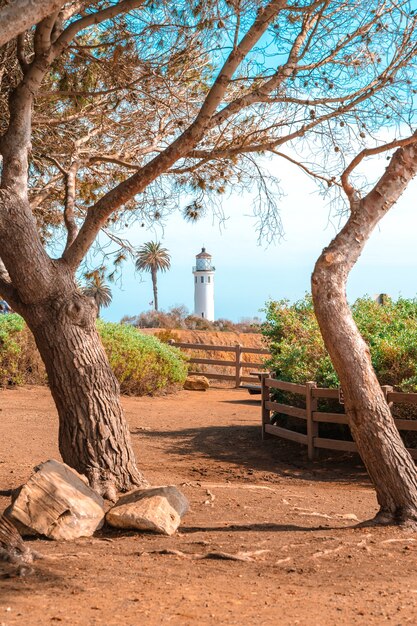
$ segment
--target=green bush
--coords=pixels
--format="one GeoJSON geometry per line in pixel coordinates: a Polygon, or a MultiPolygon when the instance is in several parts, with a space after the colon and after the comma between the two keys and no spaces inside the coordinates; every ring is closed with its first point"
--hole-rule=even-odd
{"type": "Polygon", "coordinates": [[[171,387],[183,384],[187,375],[187,364],[186,359],[180,351],[163,343],[153,336],[141,334],[132,326],[109,323],[98,320],[98,329],[112,368],[119,381],[122,393],[130,395],[151,395],[171,387]]]}
{"type": "MultiPolygon", "coordinates": [[[[319,387],[339,387],[339,381],[323,342],[313,308],[311,296],[306,295],[304,299],[291,305],[287,300],[268,302],[262,331],[269,344],[271,357],[266,364],[278,379],[303,384],[308,381],[315,381],[319,387]]],[[[395,302],[387,297],[382,305],[369,298],[360,298],[352,306],[353,317],[362,335],[369,346],[374,370],[381,385],[391,385],[398,391],[417,392],[417,300],[400,299],[395,302]]],[[[320,436],[351,440],[350,431],[346,425],[319,424],[320,436]]],[[[278,425],[305,433],[305,422],[276,413],[273,418],[278,425]]],[[[393,417],[407,419],[417,419],[417,407],[406,404],[393,404],[393,417]]],[[[305,407],[305,399],[299,395],[275,390],[274,400],[300,407],[305,407]]],[[[322,400],[318,404],[318,410],[336,413],[343,413],[343,408],[337,400],[322,400]]],[[[414,432],[401,432],[407,446],[415,447],[417,443],[414,432]]]]}
{"type": "Polygon", "coordinates": [[[22,382],[22,372],[19,371],[19,357],[21,350],[21,336],[24,326],[24,321],[17,315],[13,314],[11,315],[0,315],[0,383],[3,387],[8,384],[18,384],[22,382]]]}
{"type": "MultiPolygon", "coordinates": [[[[142,334],[132,327],[98,320],[97,325],[105,349],[114,372],[119,381],[122,394],[132,395],[151,395],[183,384],[187,375],[187,360],[179,350],[162,343],[154,337],[142,334]]],[[[46,384],[46,374],[32,335],[21,317],[16,314],[0,315],[0,387],[7,387],[24,384],[46,384]]]]}
{"type": "MultiPolygon", "coordinates": [[[[270,346],[271,358],[268,363],[269,368],[275,372],[277,378],[298,383],[316,381],[319,386],[328,387],[336,387],[340,384],[324,345],[314,313],[311,296],[307,295],[304,299],[294,304],[285,300],[267,303],[266,318],[262,331],[270,346]]],[[[409,300],[401,298],[395,302],[387,298],[382,306],[370,298],[361,298],[356,301],[352,308],[353,316],[362,335],[370,348],[372,363],[380,384],[394,386],[398,391],[417,392],[417,300],[409,300]]]]}
{"type": "Polygon", "coordinates": [[[0,315],[0,387],[8,387],[23,384],[45,384],[45,372],[32,335],[26,326],[22,318],[16,314],[10,314],[6,315],[0,315]]]}

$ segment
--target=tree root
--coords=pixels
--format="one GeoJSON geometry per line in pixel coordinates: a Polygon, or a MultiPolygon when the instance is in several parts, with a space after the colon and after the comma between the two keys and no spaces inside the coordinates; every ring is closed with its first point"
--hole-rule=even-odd
{"type": "Polygon", "coordinates": [[[86,471],[86,476],[89,484],[92,489],[106,500],[108,500],[113,503],[117,501],[119,492],[126,492],[138,488],[144,488],[149,486],[149,483],[140,472],[136,468],[134,475],[130,473],[122,476],[117,476],[112,473],[102,469],[92,468],[86,471]]]}
{"type": "Polygon", "coordinates": [[[374,518],[364,521],[356,526],[359,527],[391,526],[395,526],[406,530],[417,531],[417,509],[411,509],[399,508],[394,511],[387,510],[381,508],[374,518]]]}

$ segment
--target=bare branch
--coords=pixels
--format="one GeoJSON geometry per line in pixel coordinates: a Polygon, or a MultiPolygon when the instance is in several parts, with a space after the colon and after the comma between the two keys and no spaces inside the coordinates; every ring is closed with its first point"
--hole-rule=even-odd
{"type": "Polygon", "coordinates": [[[99,24],[116,16],[142,6],[145,0],[122,0],[115,5],[114,5],[100,11],[94,12],[83,17],[71,23],[62,33],[58,38],[53,45],[53,51],[55,56],[61,53],[70,43],[77,34],[90,26],[99,24]]]}
{"type": "Polygon", "coordinates": [[[376,155],[397,148],[406,146],[417,143],[417,130],[413,135],[406,138],[389,142],[373,148],[364,149],[355,157],[344,171],[341,177],[341,184],[349,200],[352,201],[356,199],[358,195],[356,190],[350,182],[349,178],[353,171],[361,162],[364,158],[376,155]]]}
{"type": "Polygon", "coordinates": [[[55,165],[55,167],[65,176],[69,175],[68,174],[68,170],[65,169],[59,162],[56,158],[50,155],[46,154],[42,154],[41,156],[55,165]]]}
{"type": "Polygon", "coordinates": [[[304,171],[308,175],[313,178],[326,182],[329,186],[336,185],[341,186],[341,184],[336,181],[333,177],[328,177],[321,175],[307,167],[306,165],[284,153],[275,150],[271,150],[272,153],[278,156],[287,160],[295,165],[304,171]]]}

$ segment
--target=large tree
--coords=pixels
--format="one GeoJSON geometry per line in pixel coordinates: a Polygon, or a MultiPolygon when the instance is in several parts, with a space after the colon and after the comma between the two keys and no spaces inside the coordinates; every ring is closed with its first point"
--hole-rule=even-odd
{"type": "MultiPolygon", "coordinates": [[[[220,196],[228,185],[242,189],[256,183],[263,200],[258,206],[264,225],[275,224],[274,199],[256,156],[269,152],[293,160],[281,146],[312,134],[312,146],[342,159],[343,148],[373,133],[390,116],[408,115],[415,47],[415,19],[408,2],[307,0],[303,2],[269,1],[147,2],[140,0],[68,2],[0,50],[0,152],[2,156],[0,195],[0,292],[27,321],[45,363],[60,422],[59,443],[63,460],[88,476],[93,487],[112,499],[117,491],[145,482],[136,465],[119,400],[119,391],[95,329],[96,306],[77,289],[75,274],[101,231],[110,232],[113,225],[139,213],[141,219],[158,219],[173,203],[174,193],[194,193],[196,198],[185,214],[194,214],[208,199],[220,196]],[[59,250],[60,226],[66,234],[59,250]],[[59,235],[54,248],[49,237],[59,235]]],[[[327,162],[317,176],[330,187],[336,182],[327,162]]]]}
{"type": "Polygon", "coordinates": [[[343,173],[341,179],[349,204],[350,214],[343,228],[323,252],[317,262],[312,277],[312,289],[315,310],[325,344],[339,377],[344,393],[345,407],[353,437],[376,490],[380,509],[374,522],[390,524],[397,523],[417,528],[417,470],[413,460],[404,446],[388,405],[373,369],[369,350],[354,321],[346,296],[346,285],[349,274],[373,231],[380,221],[395,204],[410,182],[417,175],[417,132],[410,136],[360,152],[343,173]],[[351,175],[362,159],[397,147],[383,174],[369,191],[363,193],[351,182],[351,175]]]}

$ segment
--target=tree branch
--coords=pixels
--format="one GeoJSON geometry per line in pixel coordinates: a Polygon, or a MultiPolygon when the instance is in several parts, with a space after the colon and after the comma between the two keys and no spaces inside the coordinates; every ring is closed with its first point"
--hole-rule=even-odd
{"type": "Polygon", "coordinates": [[[271,150],[272,153],[278,156],[287,160],[301,169],[308,175],[313,178],[326,182],[330,187],[334,184],[338,186],[342,185],[333,179],[335,178],[329,178],[319,174],[308,168],[307,166],[286,154],[275,150],[271,150]]]}
{"type": "Polygon", "coordinates": [[[22,71],[25,74],[28,68],[29,64],[25,54],[25,49],[24,51],[25,43],[25,33],[20,33],[17,38],[17,53],[16,51],[18,61],[22,71]]]}
{"type": "Polygon", "coordinates": [[[0,47],[9,41],[13,39],[33,26],[65,4],[65,0],[11,0],[4,8],[0,9],[0,47]]]}
{"type": "Polygon", "coordinates": [[[65,176],[65,198],[64,221],[67,231],[67,239],[65,249],[66,251],[68,249],[75,239],[78,233],[78,229],[74,215],[75,202],[76,184],[76,177],[79,164],[75,161],[70,167],[65,176]]]}
{"type": "Polygon", "coordinates": [[[120,0],[117,4],[96,12],[87,15],[73,22],[62,32],[53,45],[53,52],[54,56],[59,55],[70,43],[75,36],[81,31],[93,25],[96,25],[123,13],[139,7],[143,5],[146,0],[120,0]]]}
{"type": "Polygon", "coordinates": [[[382,153],[390,150],[396,148],[408,146],[408,145],[417,143],[417,131],[412,135],[406,138],[389,142],[376,147],[362,150],[351,162],[344,171],[341,177],[341,184],[350,202],[356,201],[358,194],[356,190],[350,182],[349,178],[353,171],[361,162],[364,158],[382,153]]]}
{"type": "Polygon", "coordinates": [[[207,95],[195,119],[188,128],[173,143],[134,174],[106,194],[92,207],[88,210],[86,219],[80,230],[76,239],[70,248],[64,252],[63,259],[74,269],[78,266],[110,214],[135,195],[142,192],[148,185],[171,166],[201,140],[228,87],[235,72],[243,60],[264,34],[271,22],[286,5],[286,0],[272,0],[269,4],[259,11],[252,25],[238,44],[236,48],[231,51],[207,95]]]}
{"type": "Polygon", "coordinates": [[[17,303],[19,300],[17,292],[13,286],[6,268],[1,258],[0,259],[0,297],[2,297],[9,301],[13,308],[15,308],[17,303]]]}
{"type": "Polygon", "coordinates": [[[39,156],[51,162],[60,172],[63,176],[67,176],[69,171],[65,169],[59,162],[59,161],[52,156],[47,154],[43,154],[39,156]]]}

